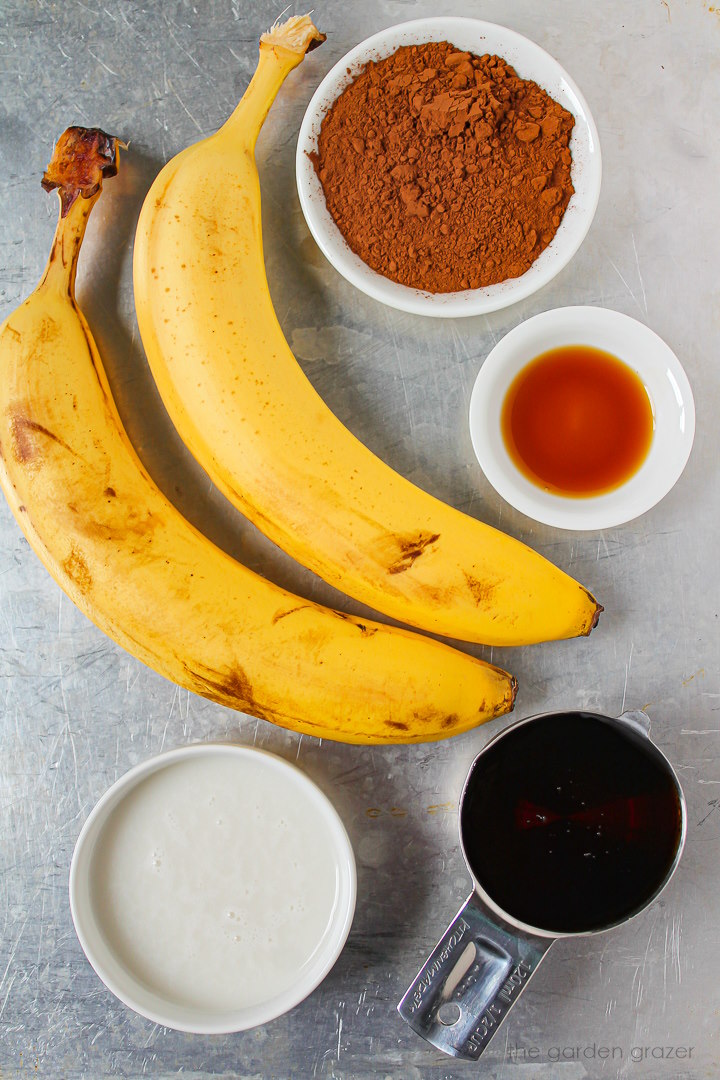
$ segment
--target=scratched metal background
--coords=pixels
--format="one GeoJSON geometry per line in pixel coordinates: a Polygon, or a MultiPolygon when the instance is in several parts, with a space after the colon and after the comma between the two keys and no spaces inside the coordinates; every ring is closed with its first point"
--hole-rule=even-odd
{"type": "MultiPolygon", "coordinates": [[[[608,609],[592,639],[498,653],[520,678],[519,715],[558,706],[605,710],[648,706],[655,737],[681,771],[690,807],[689,841],[679,874],[661,901],[626,928],[584,942],[558,943],[480,1066],[454,1063],[426,1046],[398,1021],[394,1004],[469,888],[456,842],[455,807],[466,766],[498,725],[433,747],[365,749],[303,739],[192,696],[155,675],[109,641],[72,607],[30,551],[3,501],[0,507],[0,922],[0,1075],[94,1080],[101,1077],[456,1078],[477,1075],[507,1080],[573,1080],[613,1076],[682,1080],[716,1077],[720,1053],[720,858],[720,698],[718,632],[718,332],[720,320],[718,233],[720,10],[701,0],[550,0],[417,0],[316,0],[316,19],[329,40],[288,79],[259,142],[269,276],[280,320],[301,364],[329,404],[367,444],[422,487],[528,541],[593,588],[608,609]],[[435,322],[393,312],[358,294],[325,263],[304,226],[294,186],[294,140],[305,107],[322,74],[352,45],[381,27],[418,15],[461,12],[505,23],[548,48],[580,83],[600,127],[605,169],[598,215],[582,250],[554,282],[527,302],[488,318],[435,322]],[[126,768],[164,748],[219,737],[258,744],[300,763],[335,801],[353,838],[360,872],[357,916],[346,949],[322,987],[294,1012],[259,1030],[228,1037],[187,1036],[160,1028],[126,1010],[100,985],[75,939],[67,903],[68,868],[75,838],[94,801],[126,768]],[[473,458],[465,419],[473,380],[493,341],[522,319],[556,305],[606,304],[647,322],[678,351],[696,391],[699,433],[683,479],[660,506],[635,523],[597,535],[574,535],[535,525],[503,504],[488,486],[473,458]],[[632,1061],[636,1047],[694,1046],[690,1059],[632,1061]],[[581,1057],[594,1044],[622,1048],[622,1063],[581,1057]]],[[[247,84],[255,62],[257,36],[283,5],[269,0],[28,2],[0,1],[0,318],[35,286],[48,249],[57,208],[37,183],[55,137],[69,123],[98,124],[130,141],[129,153],[94,214],[82,261],[80,298],[101,344],[130,434],[155,477],[188,517],[224,548],[300,592],[358,610],[266,543],[222,499],[183,450],[159,404],[138,341],[131,297],[131,246],[136,215],[151,180],[167,158],[223,121],[247,84]]]]}

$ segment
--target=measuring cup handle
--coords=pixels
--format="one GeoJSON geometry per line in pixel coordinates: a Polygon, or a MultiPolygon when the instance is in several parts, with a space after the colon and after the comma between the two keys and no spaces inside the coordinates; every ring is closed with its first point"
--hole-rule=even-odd
{"type": "Polygon", "coordinates": [[[555,939],[519,932],[493,921],[473,891],[414,979],[398,1006],[398,1012],[414,1031],[443,1052],[458,1058],[478,1059],[555,939]]]}

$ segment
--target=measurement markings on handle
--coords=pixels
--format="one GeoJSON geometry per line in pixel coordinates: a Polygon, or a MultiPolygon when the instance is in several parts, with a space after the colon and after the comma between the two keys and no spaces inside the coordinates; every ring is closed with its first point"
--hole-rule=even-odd
{"type": "Polygon", "coordinates": [[[531,962],[524,960],[519,962],[508,976],[499,991],[494,1001],[489,1004],[483,1012],[476,1027],[468,1037],[468,1045],[479,1054],[486,1044],[494,1034],[496,1029],[502,1021],[513,1003],[514,997],[519,993],[527,979],[534,969],[531,962]]]}
{"type": "Polygon", "coordinates": [[[499,991],[497,997],[504,1001],[506,1004],[510,1005],[514,996],[521,988],[533,970],[533,965],[527,960],[520,961],[508,976],[505,982],[499,991]]]}

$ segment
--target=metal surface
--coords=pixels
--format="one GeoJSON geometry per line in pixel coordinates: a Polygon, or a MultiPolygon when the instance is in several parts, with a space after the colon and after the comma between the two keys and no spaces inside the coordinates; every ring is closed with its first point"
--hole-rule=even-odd
{"type": "MultiPolygon", "coordinates": [[[[494,652],[520,679],[517,716],[561,707],[610,712],[647,705],[655,739],[680,771],[689,805],[689,837],[679,872],[663,896],[636,920],[609,935],[558,942],[480,1064],[451,1062],[412,1033],[394,1006],[436,940],[439,923],[467,894],[469,881],[456,836],[456,803],[469,762],[503,721],[445,744],[377,749],[314,742],[237,715],[173,687],[109,642],[66,600],[25,543],[4,502],[0,506],[0,851],[0,1073],[63,1079],[129,1077],[458,1078],[480,1075],[505,1080],[577,1080],[600,1077],[694,1080],[716,1076],[720,1052],[720,918],[720,693],[718,633],[718,333],[720,318],[718,221],[720,12],[705,0],[584,1],[366,0],[360,6],[329,0],[316,5],[316,19],[330,38],[288,78],[259,141],[269,279],[281,323],[306,373],[343,422],[393,466],[440,497],[528,541],[592,588],[607,609],[591,639],[494,652]],[[326,264],[304,226],[294,185],[294,143],[303,111],[322,74],[349,48],[376,29],[419,15],[460,13],[504,23],[542,44],[577,79],[598,123],[604,158],[603,188],[594,225],[573,263],[533,299],[494,315],[454,323],[394,313],[358,293],[326,264]],[[128,767],[163,748],[219,737],[258,744],[298,761],[332,798],[349,830],[358,860],[358,908],[346,949],[324,984],[300,1007],[264,1028],[229,1037],[188,1036],[162,1029],[129,1012],[104,989],[82,954],[70,921],[66,881],[74,839],[97,797],[128,767]],[[479,366],[498,337],[522,319],[555,305],[606,304],[643,320],[668,341],[686,367],[699,408],[695,449],[679,485],[652,511],[633,523],[596,535],[574,535],[535,525],[500,502],[474,462],[467,425],[469,395],[479,366]]],[[[255,63],[257,36],[283,6],[245,0],[201,3],[3,2],[0,6],[0,316],[8,312],[35,286],[49,247],[57,207],[38,185],[54,138],[70,123],[99,124],[131,144],[95,213],[82,259],[80,297],[104,353],[127,427],[151,471],[188,517],[228,550],[301,592],[359,611],[278,553],[232,512],[183,450],[160,407],[138,341],[131,296],[130,256],[134,224],[144,194],[164,159],[223,121],[245,87],[255,63]]]]}

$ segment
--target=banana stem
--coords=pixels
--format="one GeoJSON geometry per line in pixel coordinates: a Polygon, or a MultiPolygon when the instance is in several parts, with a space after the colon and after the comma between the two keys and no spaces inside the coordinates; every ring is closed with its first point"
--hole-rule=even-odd
{"type": "Polygon", "coordinates": [[[239,104],[217,134],[238,137],[252,152],[267,114],[280,88],[290,71],[301,63],[307,51],[322,43],[326,36],[319,32],[308,15],[288,19],[285,23],[274,25],[260,40],[259,57],[256,70],[239,104]]]}
{"type": "Polygon", "coordinates": [[[70,127],[64,132],[57,142],[50,162],[42,180],[42,185],[48,192],[57,188],[60,202],[59,218],[51,251],[40,287],[54,288],[74,298],[74,292],[78,258],[90,213],[101,192],[103,179],[117,173],[119,140],[96,128],[70,127]]]}
{"type": "Polygon", "coordinates": [[[58,221],[52,246],[45,271],[38,287],[53,289],[74,298],[78,258],[90,213],[101,192],[97,191],[90,199],[78,198],[67,212],[63,215],[62,196],[59,192],[60,208],[58,221]]]}

